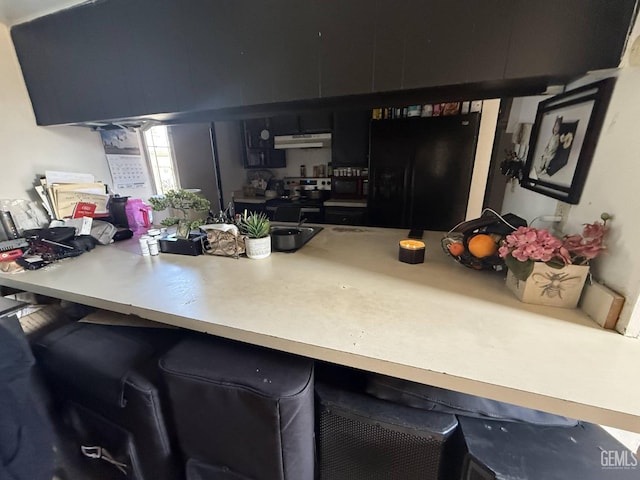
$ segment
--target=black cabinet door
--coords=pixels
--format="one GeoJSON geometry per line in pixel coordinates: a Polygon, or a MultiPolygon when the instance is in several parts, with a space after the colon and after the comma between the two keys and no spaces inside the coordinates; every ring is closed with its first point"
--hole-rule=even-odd
{"type": "Polygon", "coordinates": [[[336,111],[334,114],[332,142],[332,164],[333,168],[347,166],[364,167],[368,167],[370,110],[357,110],[353,111],[336,111]]]}
{"type": "Polygon", "coordinates": [[[319,96],[318,57],[318,35],[313,3],[294,0],[274,0],[267,2],[259,2],[248,0],[237,0],[240,9],[241,67],[241,75],[238,79],[242,86],[243,100],[244,105],[252,105],[315,98],[319,96]]]}
{"type": "Polygon", "coordinates": [[[437,1],[409,0],[405,25],[404,71],[402,88],[406,89],[482,81],[499,80],[503,77],[510,35],[511,0],[455,0],[437,1]]]}
{"type": "Polygon", "coordinates": [[[618,65],[627,32],[625,24],[631,16],[635,2],[631,0],[565,0],[561,1],[547,0],[540,0],[533,2],[525,0],[517,0],[513,2],[515,8],[514,12],[511,43],[505,73],[506,79],[548,75],[573,75],[597,69],[612,67],[618,65]]]}
{"type": "Polygon", "coordinates": [[[300,114],[299,119],[300,129],[300,133],[323,133],[332,131],[333,127],[333,119],[332,112],[326,111],[320,111],[316,112],[307,112],[300,114]]]}
{"type": "Polygon", "coordinates": [[[274,135],[292,135],[300,133],[300,125],[299,116],[294,114],[288,115],[281,115],[275,116],[270,118],[271,124],[271,128],[274,135]]]}
{"type": "Polygon", "coordinates": [[[233,107],[242,105],[242,85],[239,79],[242,72],[241,67],[242,42],[239,33],[242,18],[238,0],[233,0],[189,0],[189,8],[183,8],[176,20],[182,22],[185,48],[181,54],[187,63],[188,81],[178,87],[188,92],[187,111],[233,107]]]}
{"type": "Polygon", "coordinates": [[[244,164],[245,168],[282,168],[286,166],[286,154],[284,150],[274,150],[273,127],[272,129],[271,119],[252,119],[243,122],[244,146],[244,164]]]}
{"type": "Polygon", "coordinates": [[[373,72],[373,59],[375,28],[375,10],[372,6],[371,0],[316,0],[317,10],[319,21],[320,43],[320,91],[321,97],[331,97],[335,96],[368,93],[372,92],[373,72]]]}
{"type": "Polygon", "coordinates": [[[410,0],[378,0],[375,4],[376,13],[375,20],[375,41],[373,91],[378,92],[401,90],[403,84],[403,71],[405,59],[407,23],[411,17],[410,6],[410,0]]]}
{"type": "Polygon", "coordinates": [[[325,207],[325,223],[343,225],[352,225],[361,226],[367,224],[367,212],[366,208],[356,207],[325,207]]]}

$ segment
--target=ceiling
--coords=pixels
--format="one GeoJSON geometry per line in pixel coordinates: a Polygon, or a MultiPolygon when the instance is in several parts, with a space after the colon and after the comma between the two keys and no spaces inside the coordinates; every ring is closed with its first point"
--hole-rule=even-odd
{"type": "Polygon", "coordinates": [[[78,4],[83,3],[88,0],[0,0],[0,22],[8,26],[24,22],[78,4]]]}

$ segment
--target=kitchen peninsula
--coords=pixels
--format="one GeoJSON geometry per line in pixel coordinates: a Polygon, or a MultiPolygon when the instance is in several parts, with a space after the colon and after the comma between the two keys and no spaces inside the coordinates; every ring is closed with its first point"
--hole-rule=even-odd
{"type": "Polygon", "coordinates": [[[640,433],[640,384],[629,371],[640,365],[640,342],[602,329],[580,311],[521,304],[506,288],[501,273],[471,270],[457,264],[440,249],[441,233],[425,232],[426,262],[414,265],[398,262],[398,242],[408,233],[404,230],[324,225],[324,230],[296,253],[275,253],[261,261],[203,256],[195,257],[165,254],[155,257],[141,257],[135,239],[96,249],[77,258],[66,260],[38,271],[0,275],[0,284],[110,310],[344,365],[483,396],[640,433]]]}

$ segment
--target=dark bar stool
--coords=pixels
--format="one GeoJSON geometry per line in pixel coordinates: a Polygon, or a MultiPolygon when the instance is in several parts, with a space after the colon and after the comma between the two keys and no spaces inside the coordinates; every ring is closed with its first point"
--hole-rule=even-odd
{"type": "Polygon", "coordinates": [[[38,363],[56,398],[59,410],[65,420],[65,446],[77,453],[75,460],[80,468],[86,468],[104,479],[173,480],[181,478],[180,470],[172,448],[172,440],[163,409],[165,403],[157,386],[160,375],[157,366],[158,356],[163,353],[179,339],[181,334],[179,330],[111,326],[74,322],[66,325],[43,336],[33,347],[38,363]],[[67,447],[69,440],[74,446],[67,447]]]}
{"type": "Polygon", "coordinates": [[[313,362],[305,358],[204,335],[195,335],[181,341],[161,359],[160,366],[167,383],[180,444],[187,461],[186,471],[188,480],[241,480],[314,480],[314,460],[313,362]]]}
{"type": "Polygon", "coordinates": [[[461,480],[497,480],[501,479],[518,480],[631,480],[640,478],[640,465],[631,452],[600,427],[595,425],[581,422],[574,427],[546,427],[523,423],[504,422],[465,417],[458,417],[466,449],[461,480]]]}
{"type": "Polygon", "coordinates": [[[449,456],[457,425],[455,415],[436,412],[429,412],[384,401],[368,396],[322,384],[316,384],[318,419],[318,435],[320,480],[446,480],[450,479],[451,466],[449,456]]]}

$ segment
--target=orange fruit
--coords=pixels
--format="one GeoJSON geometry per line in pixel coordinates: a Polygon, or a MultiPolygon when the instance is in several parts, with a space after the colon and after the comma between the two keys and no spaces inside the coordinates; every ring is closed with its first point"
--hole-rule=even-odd
{"type": "Polygon", "coordinates": [[[494,255],[497,252],[498,248],[497,244],[491,236],[486,234],[477,234],[471,238],[468,242],[468,248],[471,254],[478,258],[482,258],[494,255]]]}
{"type": "Polygon", "coordinates": [[[459,256],[463,254],[465,250],[464,245],[460,242],[455,242],[448,245],[448,249],[451,255],[455,256],[459,256]]]}

